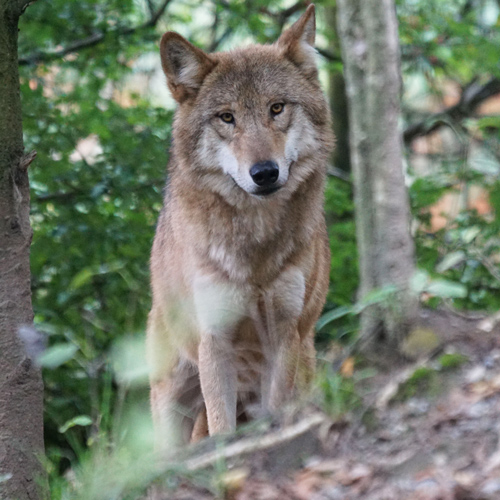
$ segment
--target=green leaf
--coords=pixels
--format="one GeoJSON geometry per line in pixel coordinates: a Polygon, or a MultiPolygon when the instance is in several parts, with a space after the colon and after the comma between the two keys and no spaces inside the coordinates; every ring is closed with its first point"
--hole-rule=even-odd
{"type": "Polygon", "coordinates": [[[88,283],[95,274],[95,270],[89,268],[85,268],[75,275],[69,286],[70,289],[75,290],[88,283]]]}
{"type": "Polygon", "coordinates": [[[60,433],[64,433],[69,429],[75,426],[88,426],[92,424],[92,420],[89,416],[85,415],[80,415],[78,416],[73,418],[69,420],[61,426],[60,426],[58,430],[60,433]]]}
{"type": "Polygon", "coordinates": [[[75,354],[78,350],[78,346],[71,344],[65,343],[61,343],[52,346],[45,351],[38,359],[39,365],[45,368],[54,369],[73,358],[75,354]]]}
{"type": "Polygon", "coordinates": [[[370,291],[369,293],[364,296],[360,302],[360,304],[363,308],[367,306],[377,304],[386,301],[397,293],[398,289],[395,285],[386,285],[384,287],[370,291]]]}
{"type": "Polygon", "coordinates": [[[411,278],[410,283],[411,290],[416,294],[420,294],[425,290],[426,286],[429,281],[429,276],[427,272],[423,270],[419,269],[414,274],[411,278]]]}
{"type": "Polygon", "coordinates": [[[465,260],[466,256],[463,251],[457,251],[449,254],[445,256],[441,262],[436,266],[436,272],[442,273],[458,264],[464,260],[465,260]]]}
{"type": "Polygon", "coordinates": [[[467,228],[462,232],[461,233],[461,238],[463,242],[467,244],[473,241],[476,237],[481,231],[481,228],[478,226],[474,226],[467,228]]]}
{"type": "Polygon", "coordinates": [[[326,313],[317,321],[316,326],[316,330],[318,331],[326,325],[331,322],[335,320],[353,312],[353,306],[342,306],[332,310],[326,313]]]}
{"type": "Polygon", "coordinates": [[[443,298],[463,298],[467,296],[467,288],[463,285],[459,283],[454,282],[445,280],[435,280],[426,286],[426,291],[431,294],[443,298]]]}
{"type": "Polygon", "coordinates": [[[75,290],[79,288],[89,282],[94,276],[106,274],[116,272],[120,270],[124,267],[124,263],[120,261],[113,261],[115,262],[108,263],[98,266],[93,266],[85,268],[78,272],[73,279],[70,284],[70,289],[75,290]]]}
{"type": "Polygon", "coordinates": [[[149,368],[146,359],[145,345],[143,336],[129,336],[119,340],[113,347],[111,355],[115,377],[120,384],[124,384],[138,386],[147,386],[149,378],[149,368]]]}

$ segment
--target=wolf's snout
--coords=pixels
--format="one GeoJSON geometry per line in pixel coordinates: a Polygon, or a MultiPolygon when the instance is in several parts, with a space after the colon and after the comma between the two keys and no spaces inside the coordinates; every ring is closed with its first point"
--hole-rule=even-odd
{"type": "Polygon", "coordinates": [[[271,161],[266,161],[264,162],[259,162],[253,165],[250,170],[250,175],[257,186],[262,187],[270,187],[274,185],[278,179],[279,175],[279,170],[278,166],[275,162],[271,161]]]}

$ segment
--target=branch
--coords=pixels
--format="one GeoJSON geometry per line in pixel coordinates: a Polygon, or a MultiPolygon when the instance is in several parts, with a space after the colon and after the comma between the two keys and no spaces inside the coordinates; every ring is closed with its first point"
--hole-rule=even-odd
{"type": "Polygon", "coordinates": [[[36,202],[42,202],[59,201],[64,202],[69,201],[73,201],[75,197],[82,196],[82,192],[56,192],[54,193],[46,193],[38,195],[35,198],[36,202]]]}
{"type": "Polygon", "coordinates": [[[155,13],[155,7],[152,0],[147,0],[147,4],[150,14],[151,17],[153,17],[155,13]]]}
{"type": "Polygon", "coordinates": [[[329,61],[332,62],[342,62],[342,61],[341,57],[332,53],[327,50],[317,47],[315,47],[316,51],[323,57],[329,61]]]}
{"type": "Polygon", "coordinates": [[[164,0],[163,4],[160,7],[156,12],[156,14],[151,16],[150,20],[143,25],[138,27],[137,29],[132,29],[132,32],[137,31],[135,30],[140,29],[148,27],[154,27],[162,16],[171,0],[164,0]]]}
{"type": "Polygon", "coordinates": [[[37,155],[37,151],[33,150],[31,152],[22,156],[20,161],[19,168],[24,171],[26,171],[32,162],[33,162],[37,155]]]}
{"type": "Polygon", "coordinates": [[[431,115],[422,121],[407,127],[403,134],[404,142],[407,144],[417,137],[430,134],[451,120],[458,121],[473,115],[477,107],[486,100],[496,95],[500,94],[500,79],[493,78],[483,85],[479,85],[475,79],[465,87],[458,103],[438,113],[431,115]]]}
{"type": "Polygon", "coordinates": [[[327,174],[330,176],[335,177],[341,180],[350,184],[352,183],[351,177],[349,173],[339,168],[332,165],[328,165],[327,168],[327,174]]]}
{"type": "MultiPolygon", "coordinates": [[[[71,190],[45,193],[38,194],[32,199],[36,202],[48,202],[53,201],[63,203],[70,202],[74,203],[75,199],[91,200],[96,198],[91,195],[90,191],[73,188],[71,190]]],[[[136,192],[144,189],[149,190],[154,187],[161,188],[164,184],[164,179],[154,179],[149,182],[138,184],[135,188],[136,192]]],[[[113,194],[114,185],[109,185],[103,194],[113,194]]]]}
{"type": "Polygon", "coordinates": [[[219,13],[217,5],[217,2],[214,2],[214,17],[213,22],[211,28],[211,38],[210,36],[211,41],[209,45],[210,49],[209,51],[215,50],[211,47],[214,47],[216,43],[217,37],[217,32],[219,24],[219,13]]]}
{"type": "Polygon", "coordinates": [[[297,3],[282,11],[278,14],[278,18],[285,20],[287,19],[298,11],[304,9],[304,10],[308,7],[311,2],[309,1],[298,1],[297,3]]]}
{"type": "Polygon", "coordinates": [[[22,15],[27,8],[32,4],[36,2],[36,0],[18,0],[17,4],[18,6],[19,11],[19,15],[22,15]]]}
{"type": "Polygon", "coordinates": [[[314,431],[323,425],[328,423],[329,419],[323,414],[316,413],[292,425],[279,430],[276,432],[272,432],[259,437],[254,436],[240,440],[199,456],[195,456],[182,462],[182,466],[191,472],[197,471],[214,465],[222,460],[228,460],[253,453],[266,451],[272,448],[281,447],[288,443],[297,439],[309,432],[314,431]]]}
{"type": "Polygon", "coordinates": [[[53,60],[64,56],[70,53],[76,52],[82,49],[91,47],[98,44],[105,38],[105,34],[100,33],[96,33],[84,39],[76,41],[68,46],[52,52],[44,53],[35,53],[23,58],[20,58],[18,62],[20,66],[30,65],[34,65],[53,60]]]}
{"type": "Polygon", "coordinates": [[[100,43],[108,36],[112,34],[119,36],[127,36],[142,30],[154,27],[162,16],[171,0],[165,0],[156,12],[152,12],[150,19],[146,22],[137,26],[111,30],[107,32],[95,33],[86,38],[74,42],[67,46],[52,52],[40,52],[34,53],[23,58],[20,58],[18,62],[20,66],[30,65],[34,65],[60,58],[83,49],[95,46],[100,43]]]}
{"type": "Polygon", "coordinates": [[[276,13],[270,11],[267,7],[263,7],[259,9],[260,12],[274,18],[280,27],[283,28],[283,26],[288,19],[290,17],[300,10],[305,10],[311,2],[307,0],[299,0],[298,2],[286,9],[276,13]]]}
{"type": "Polygon", "coordinates": [[[232,33],[232,29],[228,27],[219,37],[219,38],[213,40],[208,49],[208,52],[212,52],[216,51],[220,44],[232,33]]]}

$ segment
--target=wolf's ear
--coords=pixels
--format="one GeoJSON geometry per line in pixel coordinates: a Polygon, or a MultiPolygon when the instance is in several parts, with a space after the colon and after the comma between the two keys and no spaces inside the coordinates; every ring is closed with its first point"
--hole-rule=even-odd
{"type": "Polygon", "coordinates": [[[315,61],[316,52],[314,48],[316,27],[315,18],[315,8],[313,3],[307,8],[305,13],[289,28],[282,33],[276,44],[284,50],[284,54],[308,76],[316,77],[317,73],[316,59],[315,61]]]}
{"type": "Polygon", "coordinates": [[[175,100],[181,103],[187,98],[196,94],[207,74],[212,70],[216,63],[204,52],[190,43],[177,33],[173,32],[168,32],[163,35],[160,44],[160,51],[162,66],[164,72],[167,78],[168,85],[175,100]]]}

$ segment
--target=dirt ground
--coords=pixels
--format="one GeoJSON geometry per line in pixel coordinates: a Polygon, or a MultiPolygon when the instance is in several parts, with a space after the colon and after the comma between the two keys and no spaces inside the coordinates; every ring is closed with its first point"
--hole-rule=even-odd
{"type": "Polygon", "coordinates": [[[428,354],[424,351],[411,362],[391,369],[378,369],[374,375],[358,385],[363,404],[340,420],[333,419],[316,408],[310,407],[263,428],[257,426],[223,444],[208,441],[187,454],[182,476],[163,480],[161,499],[194,500],[221,498],[242,500],[500,500],[500,325],[495,324],[499,318],[473,317],[445,311],[421,311],[421,327],[424,339],[435,333],[438,340],[428,354]]]}

